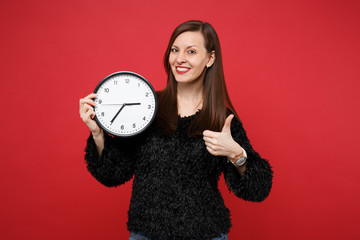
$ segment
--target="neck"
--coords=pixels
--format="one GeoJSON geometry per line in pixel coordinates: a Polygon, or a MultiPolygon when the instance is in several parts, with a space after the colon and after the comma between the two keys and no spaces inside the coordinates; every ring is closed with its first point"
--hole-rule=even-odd
{"type": "Polygon", "coordinates": [[[202,100],[203,94],[203,81],[205,73],[205,69],[204,71],[199,77],[199,78],[194,81],[186,83],[177,83],[177,96],[178,100],[179,98],[185,100],[193,100],[197,101],[202,100]]]}
{"type": "Polygon", "coordinates": [[[199,101],[202,99],[203,91],[203,87],[202,83],[178,83],[177,88],[177,98],[182,100],[189,101],[199,101]]]}
{"type": "Polygon", "coordinates": [[[178,109],[178,113],[182,116],[186,116],[194,114],[197,110],[202,108],[203,92],[203,79],[199,79],[199,80],[189,83],[178,83],[177,86],[177,95],[178,109]]]}

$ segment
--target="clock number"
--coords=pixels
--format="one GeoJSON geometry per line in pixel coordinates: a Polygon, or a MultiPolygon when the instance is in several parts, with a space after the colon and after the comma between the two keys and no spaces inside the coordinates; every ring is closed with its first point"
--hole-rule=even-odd
{"type": "Polygon", "coordinates": [[[144,122],[146,119],[145,115],[143,118],[144,122]]]}
{"type": "Polygon", "coordinates": [[[149,92],[146,92],[145,96],[148,97],[149,97],[149,92]]]}
{"type": "Polygon", "coordinates": [[[100,105],[102,102],[102,100],[100,99],[98,101],[100,105]]]}
{"type": "Polygon", "coordinates": [[[148,105],[148,109],[151,109],[151,105],[148,105]]]}
{"type": "Polygon", "coordinates": [[[116,79],[114,82],[114,85],[118,85],[116,84],[118,83],[116,79]]]}
{"type": "Polygon", "coordinates": [[[101,112],[101,116],[104,117],[104,112],[101,112]]]}
{"type": "Polygon", "coordinates": [[[140,83],[138,83],[138,87],[140,87],[140,83]]]}
{"type": "Polygon", "coordinates": [[[105,88],[105,92],[108,93],[109,92],[109,88],[105,88]]]}
{"type": "Polygon", "coordinates": [[[121,130],[124,130],[124,125],[121,125],[121,130]]]}
{"type": "Polygon", "coordinates": [[[136,128],[136,124],[134,122],[133,124],[133,128],[136,128]]]}
{"type": "Polygon", "coordinates": [[[125,79],[125,83],[129,83],[130,81],[130,79],[125,79]]]}

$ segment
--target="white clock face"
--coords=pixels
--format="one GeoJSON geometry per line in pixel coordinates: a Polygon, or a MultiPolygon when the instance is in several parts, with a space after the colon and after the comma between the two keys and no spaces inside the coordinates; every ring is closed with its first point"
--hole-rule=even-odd
{"type": "Polygon", "coordinates": [[[96,102],[95,111],[96,116],[95,119],[101,128],[102,128],[109,133],[116,136],[133,136],[145,130],[152,122],[155,116],[157,108],[157,100],[155,92],[150,83],[141,76],[135,73],[129,72],[119,72],[110,75],[99,83],[94,92],[99,95],[93,100],[96,102]]]}

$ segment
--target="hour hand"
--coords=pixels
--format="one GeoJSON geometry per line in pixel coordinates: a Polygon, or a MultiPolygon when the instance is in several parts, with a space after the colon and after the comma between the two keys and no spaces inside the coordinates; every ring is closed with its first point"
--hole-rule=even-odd
{"type": "Polygon", "coordinates": [[[141,103],[126,103],[124,104],[128,106],[133,105],[141,105],[141,103]]]}

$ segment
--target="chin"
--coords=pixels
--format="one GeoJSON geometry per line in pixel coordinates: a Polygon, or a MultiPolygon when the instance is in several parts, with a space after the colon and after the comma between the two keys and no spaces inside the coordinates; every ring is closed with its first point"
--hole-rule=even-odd
{"type": "Polygon", "coordinates": [[[178,74],[173,74],[175,79],[177,83],[193,83],[197,81],[197,79],[198,81],[201,75],[197,77],[190,76],[186,76],[178,74]]]}
{"type": "Polygon", "coordinates": [[[179,77],[175,76],[175,78],[176,82],[181,83],[187,83],[194,82],[194,79],[184,78],[186,77],[181,76],[179,77]]]}

